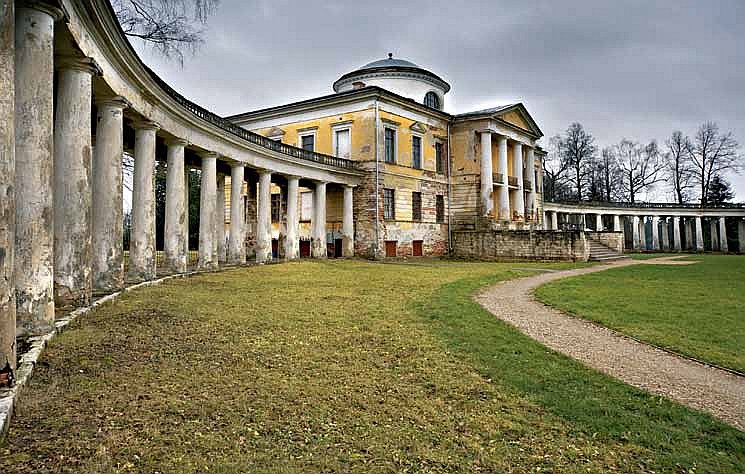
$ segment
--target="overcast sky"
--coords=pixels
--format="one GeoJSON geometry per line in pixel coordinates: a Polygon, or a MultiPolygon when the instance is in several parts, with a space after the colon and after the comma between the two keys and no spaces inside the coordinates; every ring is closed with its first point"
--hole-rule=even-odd
{"type": "MultiPolygon", "coordinates": [[[[206,27],[204,45],[194,57],[187,56],[182,67],[138,46],[144,60],[171,85],[187,97],[223,116],[332,93],[331,84],[340,76],[390,52],[441,75],[453,87],[446,100],[448,112],[457,113],[518,101],[524,103],[547,137],[562,132],[572,121],[580,121],[603,146],[628,138],[645,142],[655,138],[662,142],[677,128],[691,135],[702,121],[715,120],[723,130],[732,130],[740,144],[745,142],[745,0],[680,1],[596,1],[432,1],[343,1],[223,0],[206,27]]],[[[745,176],[728,176],[737,189],[737,200],[745,202],[745,176]]]]}

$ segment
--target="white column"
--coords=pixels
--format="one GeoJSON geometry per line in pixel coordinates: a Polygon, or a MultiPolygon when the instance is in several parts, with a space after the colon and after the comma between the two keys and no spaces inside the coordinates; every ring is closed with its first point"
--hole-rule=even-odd
{"type": "Polygon", "coordinates": [[[136,281],[152,280],[156,275],[155,205],[154,178],[156,155],[156,133],[159,126],[151,121],[137,122],[135,126],[134,174],[133,178],[132,215],[128,277],[136,281]]]}
{"type": "Polygon", "coordinates": [[[498,146],[498,167],[497,171],[502,177],[502,185],[498,187],[499,215],[499,220],[511,220],[510,204],[508,182],[508,177],[509,173],[508,168],[508,163],[507,138],[503,136],[499,136],[497,140],[498,146]]]}
{"type": "Polygon", "coordinates": [[[697,216],[695,219],[695,251],[704,251],[704,245],[702,225],[701,217],[697,216]]]}
{"type": "Polygon", "coordinates": [[[619,215],[615,214],[613,217],[613,228],[614,232],[620,232],[623,230],[621,226],[620,217],[619,215]]]}
{"type": "Polygon", "coordinates": [[[4,85],[0,89],[0,248],[5,249],[4,258],[0,260],[0,364],[8,361],[14,370],[16,366],[16,319],[14,274],[15,220],[15,125],[14,121],[15,109],[15,15],[14,2],[6,2],[0,9],[0,84],[4,85]]]}
{"type": "Polygon", "coordinates": [[[317,182],[313,196],[312,236],[311,245],[311,256],[314,258],[327,258],[326,228],[326,182],[317,182]]]}
{"type": "Polygon", "coordinates": [[[514,173],[517,180],[517,193],[516,191],[515,209],[518,215],[518,219],[521,220],[525,217],[524,189],[523,170],[523,160],[522,145],[520,142],[516,142],[513,147],[513,161],[514,173]]]}
{"type": "Polygon", "coordinates": [[[670,250],[669,227],[668,217],[663,217],[661,220],[661,246],[662,250],[668,251],[670,250]]]}
{"type": "Polygon", "coordinates": [[[530,183],[529,203],[526,207],[526,214],[530,213],[531,219],[535,219],[536,217],[535,209],[536,201],[536,179],[537,177],[535,171],[535,156],[533,147],[527,147],[527,164],[526,169],[530,183]]]}
{"type": "Polygon", "coordinates": [[[596,214],[596,231],[600,232],[604,230],[603,225],[602,218],[602,214],[596,214]]]}
{"type": "Polygon", "coordinates": [[[641,243],[640,228],[641,224],[639,216],[633,216],[633,223],[632,227],[633,237],[633,250],[641,250],[641,243]]]}
{"type": "Polygon", "coordinates": [[[242,264],[246,262],[245,241],[245,223],[244,208],[242,196],[242,191],[244,180],[245,169],[243,165],[237,164],[233,164],[231,168],[231,193],[229,243],[229,254],[228,261],[232,264],[242,264]]]}
{"type": "Polygon", "coordinates": [[[225,229],[225,212],[226,208],[225,201],[225,175],[220,172],[217,176],[216,199],[216,208],[215,215],[216,221],[215,226],[216,234],[215,241],[216,239],[217,259],[218,263],[222,264],[227,261],[226,234],[225,229]]]}
{"type": "Polygon", "coordinates": [[[271,173],[267,171],[259,171],[259,187],[257,199],[257,221],[256,244],[256,259],[257,263],[264,263],[272,261],[271,228],[271,173]]]}
{"type": "Polygon", "coordinates": [[[660,250],[659,231],[659,216],[652,216],[652,250],[660,250]]]}
{"type": "Polygon", "coordinates": [[[720,241],[719,248],[721,252],[726,253],[729,251],[728,247],[727,234],[725,217],[719,217],[719,237],[720,241]]]}
{"type": "Polygon", "coordinates": [[[686,218],[684,223],[685,237],[685,246],[686,250],[691,250],[695,249],[691,218],[686,218]]]}
{"type": "Polygon", "coordinates": [[[642,216],[640,219],[640,238],[641,248],[644,250],[648,250],[646,235],[646,216],[642,216]]]}
{"type": "Polygon", "coordinates": [[[199,236],[198,261],[198,268],[210,270],[218,267],[218,263],[216,257],[216,246],[214,241],[215,233],[215,224],[216,218],[215,214],[216,200],[216,164],[217,154],[212,152],[208,152],[201,155],[201,166],[200,209],[199,236]]]}
{"type": "Polygon", "coordinates": [[[15,185],[16,222],[14,276],[16,287],[17,326],[19,334],[40,334],[53,330],[54,314],[53,271],[53,120],[53,47],[54,23],[62,16],[60,11],[40,3],[19,4],[16,13],[15,42],[15,185]]]}
{"type": "Polygon", "coordinates": [[[544,210],[543,215],[543,229],[546,230],[550,230],[550,222],[549,211],[544,210]]]}
{"type": "Polygon", "coordinates": [[[558,213],[557,211],[553,211],[551,217],[551,229],[554,230],[558,230],[558,213]]]}
{"type": "Polygon", "coordinates": [[[718,228],[717,221],[713,219],[709,219],[710,235],[710,239],[711,251],[720,251],[719,245],[719,241],[717,229],[718,228]]]}
{"type": "Polygon", "coordinates": [[[481,198],[482,216],[487,217],[493,216],[494,209],[492,193],[493,191],[493,180],[491,132],[487,131],[480,132],[481,138],[481,166],[480,170],[481,174],[481,198]]]}
{"type": "Polygon", "coordinates": [[[673,233],[673,247],[676,252],[680,252],[682,249],[681,243],[680,224],[680,217],[676,216],[673,219],[673,226],[674,224],[673,233]]]}
{"type": "Polygon", "coordinates": [[[187,265],[186,241],[188,237],[186,228],[184,224],[187,213],[185,198],[187,194],[185,190],[184,154],[185,140],[177,139],[168,142],[167,159],[166,192],[166,201],[164,231],[164,248],[167,268],[172,271],[182,273],[186,271],[187,265]]]}
{"type": "Polygon", "coordinates": [[[741,219],[738,223],[738,232],[739,252],[741,254],[745,254],[745,219],[741,219]]]}
{"type": "Polygon", "coordinates": [[[342,257],[354,257],[354,232],[353,209],[353,186],[344,186],[343,205],[342,239],[342,257]]]}
{"type": "Polygon", "coordinates": [[[285,255],[285,260],[293,260],[299,258],[299,220],[298,203],[299,197],[298,192],[299,182],[299,178],[295,176],[291,176],[287,178],[288,183],[287,190],[286,226],[285,255]]]}
{"type": "Polygon", "coordinates": [[[54,131],[54,286],[56,303],[61,306],[84,306],[90,302],[92,290],[91,255],[92,248],[91,219],[92,192],[91,187],[92,147],[91,124],[92,92],[92,76],[97,70],[92,60],[66,58],[58,65],[57,96],[54,131]]]}
{"type": "Polygon", "coordinates": [[[187,268],[189,263],[190,239],[190,205],[191,177],[191,168],[184,162],[183,177],[184,181],[183,188],[184,198],[183,196],[184,218],[181,224],[184,237],[183,245],[184,247],[183,251],[186,256],[187,268]]]}
{"type": "Polygon", "coordinates": [[[93,257],[93,288],[108,291],[121,289],[124,283],[123,266],[123,179],[122,157],[123,153],[123,110],[129,105],[122,97],[115,97],[97,102],[96,144],[94,149],[93,168],[93,223],[92,227],[93,257]]]}

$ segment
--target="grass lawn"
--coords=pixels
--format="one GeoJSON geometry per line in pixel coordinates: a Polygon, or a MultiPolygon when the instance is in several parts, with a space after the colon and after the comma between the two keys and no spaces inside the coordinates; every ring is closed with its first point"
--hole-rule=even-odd
{"type": "Polygon", "coordinates": [[[635,260],[645,260],[662,257],[667,257],[674,256],[677,254],[665,253],[639,253],[632,252],[624,254],[635,260]]]}
{"type": "Polygon", "coordinates": [[[701,255],[689,257],[699,263],[687,266],[646,265],[621,268],[558,281],[539,288],[536,293],[539,299],[561,309],[654,344],[745,373],[745,256],[701,255]]]}
{"type": "Polygon", "coordinates": [[[533,272],[510,270],[524,265],[422,261],[416,264],[379,264],[356,261],[307,262],[246,268],[178,280],[133,292],[78,321],[51,344],[23,396],[6,444],[0,447],[0,472],[158,472],[162,473],[319,472],[741,472],[745,467],[745,434],[702,414],[627,386],[546,349],[484,311],[470,298],[473,292],[487,284],[533,272]]]}

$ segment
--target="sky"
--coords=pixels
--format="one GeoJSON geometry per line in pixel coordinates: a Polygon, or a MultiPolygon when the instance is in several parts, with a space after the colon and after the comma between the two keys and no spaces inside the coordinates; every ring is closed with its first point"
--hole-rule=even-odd
{"type": "MultiPolygon", "coordinates": [[[[739,143],[745,143],[745,0],[565,1],[387,1],[349,1],[221,0],[218,9],[204,28],[204,43],[195,55],[187,55],[182,66],[141,45],[135,44],[144,61],[174,88],[193,101],[223,116],[333,93],[331,86],[341,75],[390,53],[437,73],[453,86],[446,98],[446,111],[456,113],[522,101],[544,132],[543,145],[573,122],[581,122],[601,148],[626,138],[646,143],[654,138],[663,143],[675,129],[690,135],[705,121],[716,121],[723,131],[732,131],[739,143]]],[[[736,190],[736,201],[745,201],[745,174],[727,176],[736,190]]],[[[669,197],[665,184],[658,187],[652,197],[660,201],[669,197]]]]}

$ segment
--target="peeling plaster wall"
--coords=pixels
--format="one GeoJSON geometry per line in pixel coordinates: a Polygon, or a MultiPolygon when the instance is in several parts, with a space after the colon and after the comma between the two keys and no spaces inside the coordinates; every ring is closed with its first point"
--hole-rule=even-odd
{"type": "Polygon", "coordinates": [[[578,231],[557,232],[553,231],[464,231],[453,231],[453,252],[456,257],[481,260],[506,261],[543,261],[547,260],[566,261],[587,261],[589,257],[589,247],[585,233],[578,231]]]}

